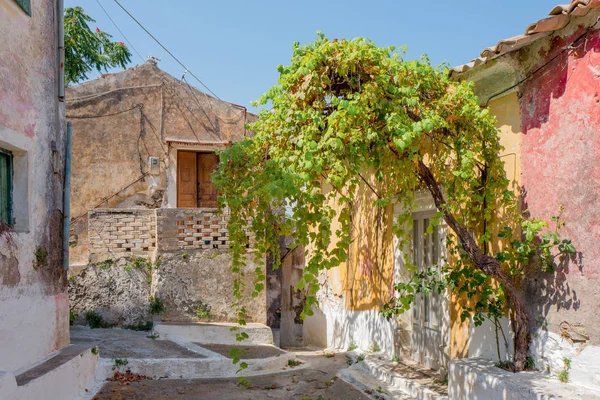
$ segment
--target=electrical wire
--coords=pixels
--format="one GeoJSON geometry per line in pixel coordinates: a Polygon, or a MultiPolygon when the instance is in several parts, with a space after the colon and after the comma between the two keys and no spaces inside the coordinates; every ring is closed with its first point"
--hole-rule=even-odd
{"type": "Polygon", "coordinates": [[[133,45],[111,17],[104,7],[102,5],[99,0],[96,0],[96,1],[100,7],[104,12],[108,18],[123,37],[124,39],[127,43],[135,52],[140,58],[143,63],[145,60],[133,45]]]}
{"type": "Polygon", "coordinates": [[[170,51],[140,23],[118,0],[112,0],[135,22],[164,50],[182,67],[192,76],[209,92],[216,98],[219,100],[221,100],[210,88],[191,71],[170,51]]]}

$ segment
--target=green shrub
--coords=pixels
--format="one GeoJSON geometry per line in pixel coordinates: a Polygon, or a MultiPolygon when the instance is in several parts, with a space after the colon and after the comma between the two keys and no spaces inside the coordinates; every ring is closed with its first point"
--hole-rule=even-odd
{"type": "Polygon", "coordinates": [[[208,319],[210,316],[210,311],[211,307],[207,304],[205,303],[201,303],[195,310],[194,312],[197,318],[202,319],[208,319]]]}
{"type": "Polygon", "coordinates": [[[165,309],[163,301],[159,298],[154,296],[151,296],[149,302],[150,313],[154,315],[155,314],[159,314],[164,313],[165,309]]]}
{"type": "Polygon", "coordinates": [[[94,329],[99,328],[103,328],[107,327],[107,323],[106,323],[101,315],[95,311],[93,310],[89,310],[91,311],[86,312],[85,317],[86,321],[87,321],[90,328],[94,329]]]}
{"type": "Polygon", "coordinates": [[[128,329],[136,331],[148,331],[152,330],[153,326],[153,321],[147,321],[145,322],[140,322],[136,324],[127,326],[126,329],[128,329]]]}

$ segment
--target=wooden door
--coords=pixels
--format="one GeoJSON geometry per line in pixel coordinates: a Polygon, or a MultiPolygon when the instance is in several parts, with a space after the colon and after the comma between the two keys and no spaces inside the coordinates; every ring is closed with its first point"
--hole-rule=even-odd
{"type": "Polygon", "coordinates": [[[178,151],[177,168],[177,207],[184,208],[196,208],[197,190],[197,165],[196,152],[184,151],[178,151]]]}
{"type": "Polygon", "coordinates": [[[212,181],[211,176],[217,166],[219,159],[217,155],[213,153],[197,153],[197,166],[198,198],[198,207],[203,208],[216,208],[218,195],[216,187],[212,181]]]}
{"type": "MultiPolygon", "coordinates": [[[[442,331],[442,296],[435,291],[425,294],[421,293],[416,295],[412,308],[412,358],[421,364],[436,370],[440,368],[442,359],[442,350],[444,346],[442,331]]],[[[442,247],[440,226],[435,227],[430,235],[426,233],[427,228],[435,213],[426,213],[422,214],[415,214],[413,221],[413,263],[420,270],[425,272],[432,268],[439,270],[442,259],[442,247]]]]}

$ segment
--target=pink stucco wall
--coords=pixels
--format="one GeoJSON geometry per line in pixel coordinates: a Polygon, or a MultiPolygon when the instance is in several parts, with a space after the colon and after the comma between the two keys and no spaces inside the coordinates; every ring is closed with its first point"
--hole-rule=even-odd
{"type": "Polygon", "coordinates": [[[15,222],[10,234],[0,234],[0,371],[13,371],[34,364],[52,352],[69,344],[69,308],[66,290],[66,272],[62,267],[62,197],[64,154],[64,105],[57,100],[57,0],[31,0],[32,12],[30,17],[12,0],[0,0],[0,147],[13,153],[13,215],[15,222]]]}
{"type": "Polygon", "coordinates": [[[560,205],[564,206],[563,220],[567,223],[562,235],[571,238],[579,253],[578,261],[568,263],[565,269],[552,276],[540,275],[530,285],[530,296],[538,306],[531,313],[546,316],[551,324],[557,325],[564,321],[584,324],[592,333],[592,342],[600,344],[600,336],[595,332],[600,325],[597,321],[600,310],[600,234],[600,31],[594,30],[582,37],[582,28],[567,37],[554,37],[551,46],[544,47],[538,53],[537,66],[550,62],[522,86],[521,110],[523,135],[522,142],[522,183],[525,194],[526,207],[532,215],[549,221],[552,215],[557,215],[560,205]],[[552,60],[560,51],[581,36],[569,51],[565,51],[552,60]]]}

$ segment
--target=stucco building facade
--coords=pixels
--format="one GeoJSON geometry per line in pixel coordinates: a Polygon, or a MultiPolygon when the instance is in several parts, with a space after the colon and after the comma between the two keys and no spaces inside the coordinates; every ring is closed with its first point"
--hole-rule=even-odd
{"type": "Polygon", "coordinates": [[[50,0],[1,0],[0,5],[0,116],[0,240],[0,399],[70,398],[83,390],[89,379],[93,377],[96,357],[87,350],[69,346],[69,307],[67,289],[67,271],[63,267],[63,195],[65,152],[65,107],[59,98],[63,84],[59,48],[59,27],[62,22],[62,2],[50,0]],[[71,354],[59,370],[51,368],[47,374],[32,373],[37,365],[60,355],[71,354]]]}

